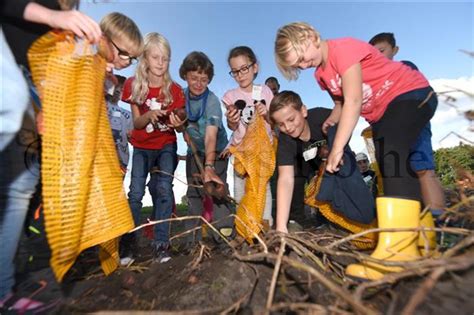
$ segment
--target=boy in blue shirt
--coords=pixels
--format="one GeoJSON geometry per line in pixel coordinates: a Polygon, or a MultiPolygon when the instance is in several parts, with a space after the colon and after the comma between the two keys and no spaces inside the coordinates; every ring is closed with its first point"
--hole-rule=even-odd
{"type": "MultiPolygon", "coordinates": [[[[420,183],[422,198],[424,205],[429,207],[434,216],[439,216],[444,212],[445,204],[445,200],[444,191],[435,172],[435,168],[431,138],[432,137],[430,122],[422,130],[416,142],[412,147],[410,157],[411,168],[415,171],[420,183]]],[[[388,33],[384,32],[376,35],[368,42],[375,47],[391,61],[399,50],[393,33],[388,33]]],[[[411,61],[400,61],[414,70],[419,70],[411,61]]]]}

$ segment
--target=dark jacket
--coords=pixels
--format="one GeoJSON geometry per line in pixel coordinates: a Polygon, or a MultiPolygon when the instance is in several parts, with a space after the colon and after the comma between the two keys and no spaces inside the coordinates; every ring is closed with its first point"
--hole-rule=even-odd
{"type": "MultiPolygon", "coordinates": [[[[28,68],[27,52],[33,42],[50,30],[50,26],[24,21],[23,16],[25,8],[29,2],[33,0],[0,0],[0,21],[6,39],[13,53],[18,64],[28,68]]],[[[61,10],[57,0],[36,0],[35,2],[50,9],[57,10],[61,10]]]]}
{"type": "MultiPolygon", "coordinates": [[[[332,174],[327,172],[324,173],[319,193],[316,198],[320,201],[330,202],[334,210],[342,214],[347,218],[362,223],[367,224],[371,223],[376,216],[375,207],[375,202],[371,192],[365,183],[357,167],[355,157],[348,144],[344,148],[343,159],[344,163],[338,172],[332,174]]],[[[337,125],[328,129],[328,144],[330,150],[333,144],[337,128],[337,125]]]]}

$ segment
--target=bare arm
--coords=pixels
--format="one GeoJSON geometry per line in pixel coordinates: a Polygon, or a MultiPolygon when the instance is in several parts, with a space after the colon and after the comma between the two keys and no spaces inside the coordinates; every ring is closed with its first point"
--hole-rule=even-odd
{"type": "Polygon", "coordinates": [[[341,116],[342,106],[342,101],[334,99],[334,107],[329,116],[325,121],[322,126],[323,133],[326,134],[329,127],[333,126],[339,122],[341,116]]]}
{"type": "Polygon", "coordinates": [[[342,107],[339,123],[334,142],[329,155],[326,170],[331,173],[339,170],[339,165],[342,159],[344,146],[347,144],[358,121],[360,115],[362,104],[362,73],[360,64],[357,63],[348,68],[342,76],[342,86],[344,98],[344,103],[342,107]]]}
{"type": "Polygon", "coordinates": [[[88,16],[76,10],[63,11],[57,10],[52,10],[39,4],[34,2],[31,2],[27,4],[23,13],[23,18],[27,21],[48,25],[52,28],[57,28],[71,31],[79,37],[85,37],[90,41],[97,44],[102,34],[98,24],[88,16]]]}
{"type": "MultiPolygon", "coordinates": [[[[205,133],[205,165],[214,165],[216,157],[216,149],[218,126],[207,125],[205,133]]],[[[213,181],[222,184],[224,184],[220,178],[215,172],[214,168],[205,166],[204,170],[205,170],[204,178],[204,182],[213,181]]]]}
{"type": "Polygon", "coordinates": [[[277,206],[276,229],[278,231],[288,233],[287,225],[289,218],[291,203],[293,195],[294,183],[294,166],[290,165],[278,166],[277,194],[277,206]]]}

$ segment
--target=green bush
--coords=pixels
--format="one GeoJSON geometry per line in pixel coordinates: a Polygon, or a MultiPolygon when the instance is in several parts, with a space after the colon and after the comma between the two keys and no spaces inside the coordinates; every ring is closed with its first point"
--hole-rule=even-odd
{"type": "Polygon", "coordinates": [[[436,168],[435,170],[443,186],[450,188],[453,188],[455,184],[457,171],[463,169],[472,172],[474,171],[474,147],[466,144],[460,144],[459,146],[450,148],[442,148],[435,151],[434,156],[436,168]]]}

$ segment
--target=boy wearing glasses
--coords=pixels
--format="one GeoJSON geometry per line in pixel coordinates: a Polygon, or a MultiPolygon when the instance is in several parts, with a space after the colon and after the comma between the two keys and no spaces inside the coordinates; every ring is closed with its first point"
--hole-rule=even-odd
{"type": "Polygon", "coordinates": [[[123,69],[137,62],[137,58],[141,55],[143,48],[143,39],[140,30],[133,20],[122,14],[117,12],[114,12],[104,16],[100,22],[100,27],[103,33],[110,43],[113,48],[113,53],[114,57],[112,63],[107,64],[107,71],[110,72],[114,69],[117,70],[123,69]]]}

